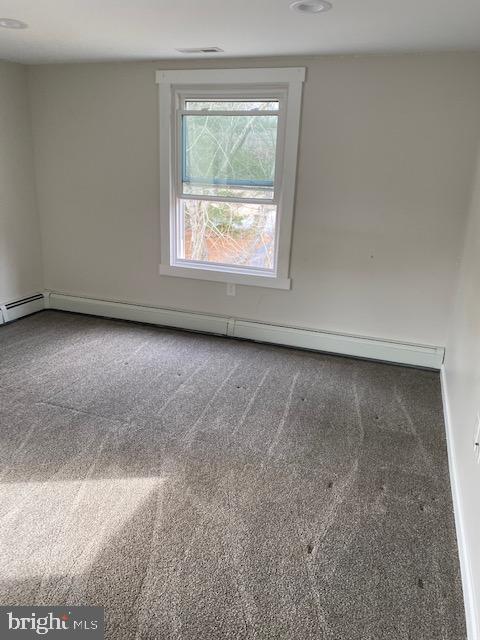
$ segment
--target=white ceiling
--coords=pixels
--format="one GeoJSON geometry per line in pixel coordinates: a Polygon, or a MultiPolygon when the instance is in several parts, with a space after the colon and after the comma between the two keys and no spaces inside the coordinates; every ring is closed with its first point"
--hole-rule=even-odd
{"type": "Polygon", "coordinates": [[[480,0],[332,0],[334,7],[329,13],[310,15],[291,12],[287,0],[0,0],[0,18],[15,18],[30,24],[27,30],[0,30],[0,58],[28,63],[107,60],[185,58],[175,48],[217,46],[226,51],[217,57],[235,57],[273,55],[461,50],[480,50],[480,0]]]}

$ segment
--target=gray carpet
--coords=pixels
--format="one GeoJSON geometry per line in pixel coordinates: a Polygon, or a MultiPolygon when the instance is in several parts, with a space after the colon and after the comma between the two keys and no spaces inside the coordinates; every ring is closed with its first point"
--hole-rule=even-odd
{"type": "Polygon", "coordinates": [[[49,311],[0,327],[1,480],[0,489],[0,604],[92,604],[106,606],[107,637],[112,640],[254,640],[460,640],[466,637],[447,464],[439,382],[437,373],[49,311]]]}

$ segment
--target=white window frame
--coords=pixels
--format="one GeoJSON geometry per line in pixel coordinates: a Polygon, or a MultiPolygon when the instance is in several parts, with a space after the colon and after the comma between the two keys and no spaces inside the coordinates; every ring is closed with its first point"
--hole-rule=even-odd
{"type": "MultiPolygon", "coordinates": [[[[160,275],[175,276],[228,283],[285,289],[290,289],[289,269],[297,160],[301,108],[302,88],[305,77],[305,68],[284,68],[226,69],[192,70],[164,70],[156,72],[156,81],[159,86],[160,181],[160,242],[161,252],[159,270],[160,275]],[[211,99],[219,96],[239,100],[243,98],[272,99],[280,101],[278,128],[274,199],[261,202],[275,204],[277,208],[274,268],[270,270],[176,259],[177,194],[181,185],[175,184],[179,177],[180,148],[178,118],[182,115],[178,106],[184,98],[211,99]]],[[[202,199],[202,196],[192,195],[192,199],[202,199]]],[[[222,197],[222,201],[230,200],[222,197]]]]}

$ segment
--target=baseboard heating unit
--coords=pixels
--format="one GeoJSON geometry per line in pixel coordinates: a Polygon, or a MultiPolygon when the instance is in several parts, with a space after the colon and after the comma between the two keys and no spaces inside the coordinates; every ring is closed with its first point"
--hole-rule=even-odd
{"type": "Polygon", "coordinates": [[[7,303],[0,306],[0,325],[17,319],[30,314],[35,313],[44,309],[44,294],[35,294],[30,296],[7,303]]]}

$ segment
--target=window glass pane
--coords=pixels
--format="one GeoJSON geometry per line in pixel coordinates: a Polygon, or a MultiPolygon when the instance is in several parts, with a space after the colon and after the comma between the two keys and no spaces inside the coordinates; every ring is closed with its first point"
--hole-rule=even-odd
{"type": "Polygon", "coordinates": [[[278,116],[274,115],[240,115],[183,115],[182,138],[182,178],[184,194],[213,195],[216,190],[208,191],[214,187],[219,187],[244,190],[243,197],[255,197],[247,193],[252,190],[267,194],[262,197],[271,198],[274,182],[278,116]]]}
{"type": "Polygon", "coordinates": [[[181,200],[179,210],[180,219],[178,227],[180,231],[179,246],[182,250],[178,252],[179,257],[188,260],[238,266],[273,269],[274,265],[274,256],[276,213],[276,206],[269,204],[228,203],[224,202],[199,200],[181,200]]]}
{"type": "Polygon", "coordinates": [[[222,100],[185,100],[185,110],[199,110],[222,111],[248,111],[252,110],[275,111],[279,110],[279,101],[266,101],[244,100],[240,101],[222,100]]]}

